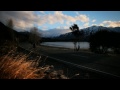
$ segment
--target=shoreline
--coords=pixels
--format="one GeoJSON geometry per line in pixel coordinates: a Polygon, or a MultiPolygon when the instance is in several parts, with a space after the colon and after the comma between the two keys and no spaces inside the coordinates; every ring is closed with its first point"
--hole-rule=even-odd
{"type": "Polygon", "coordinates": [[[62,47],[52,46],[44,45],[40,45],[40,46],[53,48],[64,49],[69,49],[74,50],[71,48],[62,47]]]}
{"type": "MultiPolygon", "coordinates": [[[[50,49],[63,50],[67,50],[74,51],[74,49],[73,48],[61,47],[54,46],[46,45],[37,45],[36,48],[39,47],[37,48],[41,47],[45,48],[48,49],[46,48],[50,49]]],[[[20,46],[22,46],[27,49],[32,49],[33,47],[33,45],[29,43],[20,43],[20,46]]],[[[90,49],[83,49],[81,47],[79,51],[75,51],[77,52],[81,51],[85,52],[83,51],[87,52],[91,52],[90,49]]]]}
{"type": "MultiPolygon", "coordinates": [[[[61,49],[62,49],[66,50],[64,49],[69,50],[73,50],[74,52],[74,49],[70,48],[63,47],[51,46],[44,45],[40,45],[40,46],[48,48],[61,49]]],[[[79,51],[83,51],[92,52],[88,49],[79,49],[78,53],[79,51]]]]}

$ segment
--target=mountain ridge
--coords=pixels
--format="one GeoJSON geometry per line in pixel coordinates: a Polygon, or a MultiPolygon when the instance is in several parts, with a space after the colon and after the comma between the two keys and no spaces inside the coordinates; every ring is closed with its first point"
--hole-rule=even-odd
{"type": "MultiPolygon", "coordinates": [[[[106,30],[111,31],[120,32],[120,27],[116,27],[112,28],[114,27],[110,27],[96,26],[92,26],[90,27],[85,28],[79,30],[82,31],[83,31],[84,35],[84,37],[80,40],[87,41],[88,41],[89,38],[91,33],[94,33],[100,30],[106,30]]],[[[71,33],[73,32],[69,32],[69,33],[62,34],[56,37],[54,37],[55,39],[62,40],[70,40],[75,38],[75,36],[71,33]]]]}
{"type": "MultiPolygon", "coordinates": [[[[67,40],[71,40],[75,38],[75,36],[73,35],[71,30],[67,29],[50,29],[52,30],[42,31],[44,30],[40,30],[38,31],[42,34],[42,38],[51,38],[57,40],[62,40],[60,41],[64,40],[62,41],[67,40]]],[[[89,39],[90,33],[94,33],[98,31],[98,30],[105,29],[111,31],[120,32],[120,27],[110,27],[96,26],[92,26],[85,28],[79,30],[82,31],[83,31],[84,35],[84,37],[85,38],[81,39],[85,41],[89,39]]],[[[10,29],[9,31],[10,28],[6,26],[1,22],[0,23],[0,28],[1,34],[0,32],[1,38],[8,38],[9,40],[10,34],[10,29]]],[[[15,35],[23,38],[23,35],[25,37],[29,37],[29,32],[27,31],[23,31],[19,32],[15,30],[13,31],[17,34],[15,35]]]]}
{"type": "MultiPolygon", "coordinates": [[[[46,31],[40,30],[41,33],[43,34],[43,37],[57,37],[62,35],[65,35],[72,32],[72,31],[70,31],[69,29],[51,29],[46,31]],[[68,31],[69,31],[69,32],[68,31]],[[67,33],[68,32],[68,33],[67,33]]],[[[82,29],[80,29],[80,31],[83,30],[86,34],[88,34],[93,31],[94,32],[98,31],[99,29],[106,29],[110,31],[116,31],[116,32],[120,32],[120,27],[103,27],[103,26],[91,26],[86,28],[82,28],[82,29]]]]}

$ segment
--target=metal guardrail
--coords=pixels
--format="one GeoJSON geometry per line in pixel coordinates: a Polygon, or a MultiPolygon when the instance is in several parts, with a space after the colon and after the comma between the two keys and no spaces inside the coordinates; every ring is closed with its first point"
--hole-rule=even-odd
{"type": "MultiPolygon", "coordinates": [[[[103,75],[111,76],[109,77],[113,78],[120,78],[120,76],[116,75],[106,72],[99,70],[88,67],[81,65],[76,64],[66,61],[52,57],[44,54],[40,54],[40,55],[47,56],[47,57],[62,63],[76,67],[80,69],[86,70],[92,72],[103,75]]],[[[21,48],[29,52],[31,51],[29,50],[28,50],[20,46],[18,47],[21,48]]],[[[40,53],[34,52],[35,54],[39,54],[40,53]]]]}

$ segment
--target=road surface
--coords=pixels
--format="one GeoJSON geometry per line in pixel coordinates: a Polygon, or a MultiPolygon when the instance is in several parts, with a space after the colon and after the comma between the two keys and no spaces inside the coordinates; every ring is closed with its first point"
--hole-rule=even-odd
{"type": "MultiPolygon", "coordinates": [[[[37,46],[36,51],[41,54],[51,57],[51,58],[60,60],[72,63],[77,65],[81,65],[87,67],[97,70],[109,73],[113,75],[120,76],[120,55],[110,55],[96,54],[89,51],[79,50],[81,51],[76,52],[72,49],[58,48],[46,46],[37,46]]],[[[21,46],[27,49],[32,50],[32,46],[27,44],[23,45],[23,43],[21,46]]]]}

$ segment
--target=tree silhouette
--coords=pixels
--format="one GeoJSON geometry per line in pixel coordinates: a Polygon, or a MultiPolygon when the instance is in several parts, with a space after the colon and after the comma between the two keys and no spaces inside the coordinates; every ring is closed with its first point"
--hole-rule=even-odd
{"type": "Polygon", "coordinates": [[[14,26],[13,21],[14,20],[10,19],[7,21],[7,25],[10,29],[10,33],[13,43],[15,40],[15,35],[13,29],[14,26]]]}
{"type": "Polygon", "coordinates": [[[7,26],[12,29],[13,29],[14,24],[13,26],[13,20],[11,19],[9,19],[7,23],[7,26]]]}
{"type": "Polygon", "coordinates": [[[8,28],[8,30],[10,34],[11,46],[13,48],[16,46],[18,46],[18,40],[17,33],[14,29],[14,23],[12,19],[8,19],[7,21],[7,25],[6,25],[8,28]]]}
{"type": "Polygon", "coordinates": [[[70,30],[71,30],[73,35],[75,36],[74,43],[74,50],[78,51],[80,48],[79,41],[80,37],[80,33],[79,28],[77,24],[73,24],[70,28],[70,30]],[[78,47],[77,45],[78,43],[78,47]]]}
{"type": "Polygon", "coordinates": [[[37,43],[38,45],[41,38],[40,35],[41,37],[41,35],[38,30],[38,28],[34,27],[32,28],[31,28],[30,32],[29,41],[33,44],[33,48],[34,46],[35,48],[37,43]]]}

